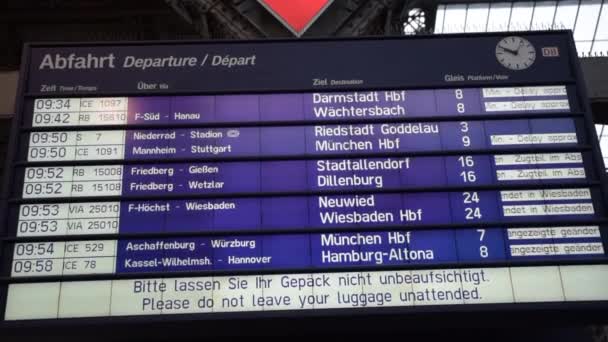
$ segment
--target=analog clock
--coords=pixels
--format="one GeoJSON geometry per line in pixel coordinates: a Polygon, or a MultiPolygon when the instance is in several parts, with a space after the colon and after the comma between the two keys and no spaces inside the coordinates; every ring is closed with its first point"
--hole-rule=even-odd
{"type": "Polygon", "coordinates": [[[532,65],[536,58],[536,51],[533,45],[529,41],[524,38],[516,36],[510,36],[504,38],[498,42],[495,52],[498,62],[508,69],[515,70],[521,70],[526,69],[532,65]]]}

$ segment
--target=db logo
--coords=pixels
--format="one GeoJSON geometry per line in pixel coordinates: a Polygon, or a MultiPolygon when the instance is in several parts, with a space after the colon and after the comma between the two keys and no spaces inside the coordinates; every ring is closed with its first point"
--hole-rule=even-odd
{"type": "Polygon", "coordinates": [[[559,57],[559,48],[557,47],[543,47],[542,50],[542,56],[545,57],[559,57]]]}
{"type": "Polygon", "coordinates": [[[240,135],[240,131],[238,130],[230,130],[227,132],[227,136],[231,138],[235,138],[239,136],[240,135]]]}

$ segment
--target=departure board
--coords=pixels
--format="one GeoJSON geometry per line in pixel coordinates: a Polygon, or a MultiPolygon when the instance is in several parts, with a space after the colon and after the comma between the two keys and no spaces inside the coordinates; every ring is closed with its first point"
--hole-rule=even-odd
{"type": "Polygon", "coordinates": [[[193,318],[334,315],[389,312],[403,314],[432,310],[495,312],[551,303],[556,310],[602,305],[608,301],[607,226],[605,172],[570,31],[550,32],[351,39],[75,44],[33,44],[26,46],[1,208],[2,276],[0,286],[0,310],[5,326],[21,321],[124,317],[193,318]]]}

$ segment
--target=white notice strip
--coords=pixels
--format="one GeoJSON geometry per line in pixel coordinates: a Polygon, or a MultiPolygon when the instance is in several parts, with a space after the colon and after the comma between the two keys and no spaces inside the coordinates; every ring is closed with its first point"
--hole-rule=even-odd
{"type": "Polygon", "coordinates": [[[549,96],[566,96],[567,92],[566,87],[562,85],[557,86],[545,86],[523,87],[511,87],[489,88],[483,88],[482,93],[484,98],[516,97],[549,96]]]}
{"type": "Polygon", "coordinates": [[[386,271],[295,274],[251,275],[154,279],[139,279],[9,284],[5,320],[54,319],[61,318],[160,315],[186,313],[207,313],[304,310],[398,307],[506,303],[592,301],[608,300],[608,265],[560,266],[386,271]]]}
{"type": "Polygon", "coordinates": [[[577,143],[576,133],[546,133],[544,134],[517,134],[495,135],[490,135],[491,145],[495,146],[504,145],[515,145],[538,144],[554,144],[573,143],[577,143]]]}
{"type": "Polygon", "coordinates": [[[585,173],[584,168],[580,168],[554,168],[530,169],[497,170],[496,173],[498,181],[510,181],[533,180],[558,179],[585,179],[585,173]]]}
{"type": "Polygon", "coordinates": [[[568,100],[536,100],[534,101],[507,101],[485,102],[484,105],[486,112],[517,111],[553,111],[558,110],[563,111],[570,110],[568,100]]]}
{"type": "Polygon", "coordinates": [[[557,153],[535,154],[517,154],[495,155],[494,159],[496,166],[519,165],[530,165],[553,164],[564,164],[583,163],[582,154],[577,152],[571,153],[557,153]]]}
{"type": "Polygon", "coordinates": [[[574,200],[591,200],[591,191],[587,188],[575,188],[573,189],[555,189],[533,190],[512,190],[500,191],[501,199],[504,202],[540,201],[574,200]]]}
{"type": "Polygon", "coordinates": [[[590,215],[594,214],[593,203],[569,203],[567,204],[555,204],[533,205],[507,205],[503,206],[503,214],[505,217],[526,216],[542,216],[565,215],[590,215]]]}
{"type": "Polygon", "coordinates": [[[535,256],[567,255],[603,255],[604,253],[602,242],[590,242],[586,243],[569,243],[547,244],[532,244],[510,245],[510,253],[512,257],[535,256]]]}
{"type": "Polygon", "coordinates": [[[599,226],[566,226],[562,227],[536,227],[514,228],[507,228],[508,236],[508,240],[531,240],[554,239],[581,238],[600,238],[600,233],[599,226]]]}

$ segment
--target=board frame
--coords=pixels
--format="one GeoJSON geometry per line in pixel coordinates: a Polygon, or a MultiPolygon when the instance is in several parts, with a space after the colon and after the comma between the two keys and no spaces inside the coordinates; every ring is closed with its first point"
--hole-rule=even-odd
{"type": "MultiPolygon", "coordinates": [[[[324,327],[331,329],[333,322],[342,321],[332,328],[337,331],[350,328],[349,322],[357,319],[375,321],[384,319],[395,320],[402,325],[406,319],[413,327],[428,320],[445,322],[443,318],[453,320],[456,325],[472,319],[500,326],[499,318],[525,322],[529,318],[545,313],[551,319],[539,319],[547,325],[556,321],[602,322],[607,320],[608,301],[591,302],[573,302],[522,304],[497,304],[441,305],[432,306],[353,309],[335,309],[241,313],[187,314],[172,315],[107,317],[0,322],[0,330],[22,333],[33,327],[44,329],[78,327],[81,335],[93,333],[85,328],[91,326],[100,328],[109,324],[116,328],[137,327],[137,332],[146,329],[146,325],[151,322],[164,326],[179,322],[183,326],[193,330],[202,323],[213,334],[222,334],[222,327],[236,320],[261,330],[275,325],[273,319],[285,320],[287,325],[284,329],[296,329],[316,321],[324,327]]],[[[295,39],[270,39],[241,42],[228,40],[200,41],[146,41],[124,42],[50,43],[29,43],[25,45],[21,66],[15,113],[10,134],[5,173],[2,178],[2,201],[0,205],[0,265],[3,270],[10,269],[10,255],[6,246],[15,240],[8,237],[7,214],[11,183],[15,179],[16,157],[26,99],[42,95],[37,93],[26,93],[25,89],[29,79],[29,68],[32,48],[43,47],[108,46],[164,45],[181,44],[261,44],[290,41],[295,39]]],[[[559,34],[566,36],[569,42],[569,54],[570,66],[575,76],[576,95],[585,111],[583,117],[587,136],[595,170],[600,181],[597,186],[601,189],[605,213],[608,196],[608,180],[604,172],[605,168],[592,118],[587,92],[571,31],[538,31],[524,33],[528,35],[559,34]]],[[[322,38],[306,38],[299,41],[345,41],[412,39],[438,39],[481,36],[502,36],[513,33],[499,32],[475,34],[448,34],[428,36],[396,37],[322,38]]],[[[4,278],[0,284],[0,308],[4,309],[7,295],[7,284],[4,278]]],[[[45,276],[34,279],[19,279],[14,282],[33,281],[37,282],[50,281],[45,276]]],[[[127,95],[132,93],[109,93],[101,92],[90,96],[108,96],[127,95]]],[[[130,276],[105,275],[97,278],[111,279],[130,278],[130,276]]],[[[95,278],[88,276],[76,276],[69,279],[74,281],[95,278]]],[[[423,265],[423,269],[442,268],[447,266],[423,265]]],[[[44,97],[62,97],[66,94],[44,94],[44,97]]],[[[136,278],[158,277],[158,274],[151,274],[136,278]]],[[[466,268],[467,264],[459,264],[458,268],[466,268]]],[[[468,87],[475,87],[476,83],[469,83],[468,87]]],[[[596,263],[607,264],[606,259],[596,263]]],[[[377,321],[371,326],[381,326],[377,321]]],[[[176,274],[164,274],[166,278],[176,274]]],[[[186,276],[197,276],[195,272],[186,276]]],[[[240,90],[233,93],[247,93],[240,90]]],[[[244,274],[249,272],[228,272],[244,274]]],[[[87,235],[84,239],[95,238],[87,235]]],[[[535,265],[527,261],[525,265],[535,265]]],[[[331,270],[337,273],[344,270],[331,270]]],[[[560,263],[551,261],[551,265],[560,263]]],[[[243,331],[243,336],[249,332],[243,331]]],[[[360,90],[374,90],[364,88],[360,90]]]]}

